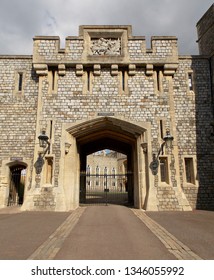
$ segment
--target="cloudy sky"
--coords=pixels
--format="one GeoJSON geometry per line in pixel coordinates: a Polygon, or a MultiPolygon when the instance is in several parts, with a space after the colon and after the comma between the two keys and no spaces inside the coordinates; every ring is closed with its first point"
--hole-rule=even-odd
{"type": "Polygon", "coordinates": [[[213,3],[213,0],[0,0],[0,54],[32,54],[32,38],[36,35],[56,35],[61,37],[62,45],[66,36],[74,36],[78,35],[78,29],[79,25],[132,25],[133,35],[137,35],[146,36],[149,45],[151,36],[166,35],[170,35],[177,36],[179,40],[179,50],[180,54],[198,54],[198,48],[196,42],[197,38],[196,23],[213,3]]]}

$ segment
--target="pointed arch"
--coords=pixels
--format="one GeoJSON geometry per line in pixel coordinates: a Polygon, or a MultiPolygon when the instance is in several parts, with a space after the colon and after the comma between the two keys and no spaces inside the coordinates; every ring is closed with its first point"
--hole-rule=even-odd
{"type": "Polygon", "coordinates": [[[134,207],[141,208],[144,202],[146,195],[142,196],[142,189],[147,190],[148,177],[147,179],[148,172],[144,172],[147,161],[144,156],[141,145],[142,142],[146,142],[148,137],[148,129],[150,132],[150,127],[148,123],[132,121],[120,116],[98,116],[93,118],[79,121],[69,124],[64,124],[65,139],[73,143],[71,153],[73,153],[71,158],[66,157],[64,170],[66,175],[64,182],[65,193],[71,193],[65,196],[72,201],[71,204],[78,206],[77,196],[79,200],[79,194],[80,185],[85,183],[80,178],[81,171],[86,173],[86,157],[90,154],[105,149],[113,150],[127,155],[128,163],[127,170],[133,174],[133,178],[129,182],[129,198],[133,201],[134,207]],[[73,178],[72,184],[71,182],[71,178],[73,178]],[[69,188],[73,185],[72,189],[69,188]],[[70,135],[70,139],[67,135],[70,135]]]}

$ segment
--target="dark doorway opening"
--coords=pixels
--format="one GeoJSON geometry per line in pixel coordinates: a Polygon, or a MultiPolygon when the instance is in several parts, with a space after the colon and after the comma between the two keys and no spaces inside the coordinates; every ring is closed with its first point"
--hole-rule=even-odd
{"type": "Polygon", "coordinates": [[[87,204],[110,204],[127,205],[130,203],[129,198],[129,193],[128,184],[131,180],[132,172],[127,170],[127,157],[125,154],[115,151],[106,149],[101,151],[96,152],[87,156],[86,165],[86,170],[82,171],[80,175],[82,184],[80,190],[80,203],[87,204]]]}
{"type": "Polygon", "coordinates": [[[8,206],[22,205],[24,200],[25,181],[26,177],[26,166],[22,165],[17,165],[10,168],[10,182],[9,191],[8,202],[8,206]]]}
{"type": "Polygon", "coordinates": [[[129,205],[133,205],[134,201],[134,190],[133,167],[133,147],[131,144],[123,142],[117,139],[105,137],[101,137],[101,138],[79,145],[80,159],[80,204],[94,205],[95,204],[103,204],[105,205],[110,204],[129,205]]]}

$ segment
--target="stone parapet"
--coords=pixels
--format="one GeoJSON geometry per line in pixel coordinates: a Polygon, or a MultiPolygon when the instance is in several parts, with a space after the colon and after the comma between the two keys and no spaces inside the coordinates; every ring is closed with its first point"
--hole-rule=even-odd
{"type": "Polygon", "coordinates": [[[35,65],[40,64],[46,64],[50,66],[61,64],[68,66],[74,66],[81,62],[83,65],[88,63],[98,65],[114,64],[123,65],[136,64],[145,65],[148,63],[157,65],[172,64],[178,63],[178,59],[177,38],[172,36],[155,36],[151,38],[151,49],[146,49],[146,44],[145,37],[136,36],[132,36],[130,26],[81,26],[80,29],[79,37],[67,37],[66,40],[65,49],[60,49],[60,39],[56,36],[35,36],[34,41],[33,62],[35,65]]]}

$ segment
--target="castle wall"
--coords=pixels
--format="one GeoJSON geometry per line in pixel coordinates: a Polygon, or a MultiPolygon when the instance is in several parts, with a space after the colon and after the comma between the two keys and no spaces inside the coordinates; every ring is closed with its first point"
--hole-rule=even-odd
{"type": "Polygon", "coordinates": [[[198,38],[199,50],[201,55],[206,55],[210,56],[213,55],[214,49],[214,4],[212,4],[212,5],[199,21],[198,20],[197,26],[198,38]]]}
{"type": "Polygon", "coordinates": [[[16,164],[23,164],[27,165],[28,170],[27,183],[26,181],[27,188],[31,188],[31,181],[33,165],[33,160],[35,141],[35,136],[37,109],[38,79],[32,67],[32,57],[18,57],[2,56],[0,59],[0,130],[1,132],[0,143],[0,205],[3,206],[7,205],[9,182],[10,184],[9,167],[16,164]],[[23,80],[21,88],[19,88],[18,76],[21,72],[23,76],[23,80]]]}
{"type": "MultiPolygon", "coordinates": [[[[209,98],[209,94],[206,96],[204,93],[204,99],[198,107],[198,112],[200,111],[204,116],[206,109],[204,105],[209,101],[211,105],[210,115],[211,113],[211,121],[207,123],[206,131],[207,139],[207,143],[205,137],[198,137],[198,162],[200,174],[203,183],[199,191],[198,207],[209,208],[210,203],[207,203],[208,200],[211,201],[211,208],[214,209],[213,188],[213,146],[209,147],[209,143],[208,139],[211,138],[210,141],[213,142],[213,134],[214,102],[214,43],[214,3],[208,10],[197,23],[198,39],[199,51],[201,55],[206,55],[209,65],[209,71],[204,73],[204,79],[206,79],[205,75],[210,76],[210,81],[207,81],[207,85],[210,89],[211,94],[211,98],[207,100],[208,95],[209,98]],[[210,138],[209,129],[212,125],[211,134],[210,138]]],[[[197,131],[199,135],[201,129],[203,125],[201,116],[197,113],[197,131]]],[[[203,91],[206,93],[205,88],[203,91]]],[[[208,112],[205,114],[208,115],[208,112]]],[[[201,86],[200,90],[202,90],[201,86]]],[[[198,100],[199,102],[202,100],[198,100]]]]}
{"type": "MultiPolygon", "coordinates": [[[[67,133],[64,128],[80,121],[96,119],[100,116],[110,116],[118,120],[122,119],[140,125],[145,123],[146,131],[143,142],[135,144],[145,149],[135,152],[139,159],[134,159],[139,169],[147,178],[140,188],[144,189],[149,204],[148,188],[154,199],[153,203],[158,210],[188,210],[192,208],[213,208],[213,141],[210,135],[210,121],[212,117],[209,61],[206,57],[196,56],[192,57],[178,56],[177,41],[176,37],[153,37],[151,43],[151,49],[146,49],[145,37],[132,37],[130,26],[93,26],[81,26],[79,37],[67,37],[64,51],[59,48],[59,37],[34,37],[34,45],[33,58],[0,58],[2,65],[0,77],[1,116],[2,120],[1,125],[2,138],[1,153],[2,172],[5,178],[4,163],[12,161],[12,157],[20,157],[22,161],[29,162],[29,177],[26,208],[40,210],[60,210],[67,209],[65,205],[66,190],[64,186],[66,178],[71,177],[70,184],[73,188],[76,174],[70,176],[66,166],[68,158],[65,154],[65,144],[69,139],[71,147],[68,155],[72,163],[78,162],[78,149],[75,138],[67,133]],[[40,173],[36,172],[34,166],[38,159],[38,155],[41,151],[38,144],[37,136],[44,129],[50,140],[50,150],[44,157],[44,166],[40,173]],[[152,170],[152,155],[160,153],[160,148],[168,128],[174,137],[172,149],[164,148],[158,160],[159,166],[152,170]],[[23,81],[23,92],[16,91],[17,79],[15,75],[24,72],[23,81]],[[100,41],[96,38],[105,38],[100,41]]],[[[120,130],[124,131],[121,124],[120,130]]]]}

